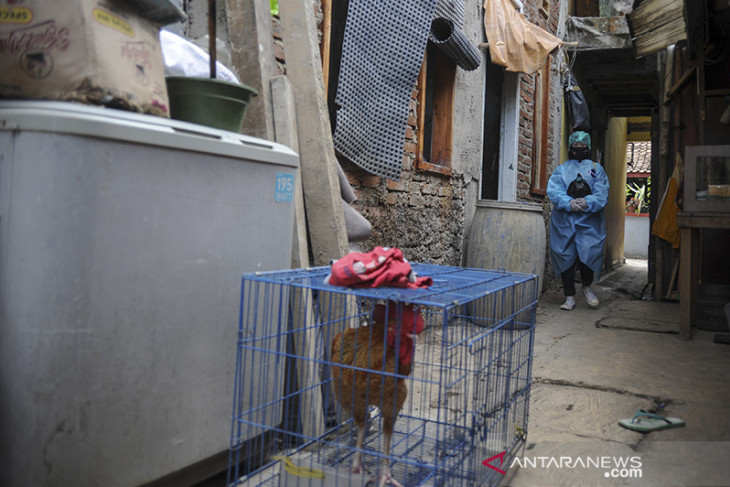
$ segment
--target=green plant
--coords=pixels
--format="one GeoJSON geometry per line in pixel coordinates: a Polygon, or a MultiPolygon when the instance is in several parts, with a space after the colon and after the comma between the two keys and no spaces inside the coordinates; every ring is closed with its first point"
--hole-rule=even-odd
{"type": "Polygon", "coordinates": [[[278,0],[270,0],[270,4],[271,14],[272,16],[276,16],[280,13],[279,12],[278,0]]]}
{"type": "Polygon", "coordinates": [[[644,212],[648,212],[650,201],[650,178],[648,178],[645,183],[629,182],[626,185],[626,211],[638,214],[644,212]]]}

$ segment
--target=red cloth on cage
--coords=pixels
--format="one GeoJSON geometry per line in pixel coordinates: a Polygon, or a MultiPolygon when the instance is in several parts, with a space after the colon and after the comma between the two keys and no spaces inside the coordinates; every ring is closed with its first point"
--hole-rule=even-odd
{"type": "Polygon", "coordinates": [[[352,252],[332,263],[329,284],[352,287],[369,287],[373,288],[386,286],[416,289],[429,287],[433,280],[429,277],[418,277],[405,259],[401,250],[397,248],[384,248],[379,246],[368,253],[362,253],[352,252]]]}

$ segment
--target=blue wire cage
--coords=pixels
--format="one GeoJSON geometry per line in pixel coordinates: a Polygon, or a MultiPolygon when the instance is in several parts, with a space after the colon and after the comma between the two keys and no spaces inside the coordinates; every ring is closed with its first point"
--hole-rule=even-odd
{"type": "Polygon", "coordinates": [[[330,267],[244,274],[242,282],[228,480],[229,486],[364,486],[388,463],[393,478],[405,486],[469,486],[498,485],[513,458],[523,450],[527,433],[534,329],[538,295],[538,275],[413,263],[412,268],[420,276],[432,277],[433,283],[428,289],[372,288],[345,288],[324,283],[330,267]],[[333,340],[343,330],[371,324],[375,305],[384,304],[400,309],[406,304],[416,308],[426,324],[415,343],[410,373],[385,367],[370,367],[367,371],[382,379],[382,398],[370,398],[364,440],[361,445],[351,412],[357,398],[337,396],[334,370],[364,370],[362,363],[347,364],[330,353],[333,340]],[[393,401],[393,380],[407,385],[407,396],[397,416],[390,441],[386,443],[383,432],[383,401],[393,401]],[[354,463],[359,456],[362,468],[353,472],[354,463]]]}

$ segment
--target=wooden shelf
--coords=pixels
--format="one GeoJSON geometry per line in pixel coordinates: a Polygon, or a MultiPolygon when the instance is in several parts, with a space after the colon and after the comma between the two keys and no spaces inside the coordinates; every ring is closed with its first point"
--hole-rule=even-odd
{"type": "Polygon", "coordinates": [[[705,92],[704,92],[706,96],[717,96],[730,95],[730,89],[715,89],[711,90],[705,90],[705,92]]]}

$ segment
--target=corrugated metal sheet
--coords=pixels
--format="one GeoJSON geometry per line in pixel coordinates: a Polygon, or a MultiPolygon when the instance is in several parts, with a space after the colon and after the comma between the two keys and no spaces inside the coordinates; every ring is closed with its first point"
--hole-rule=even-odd
{"type": "Polygon", "coordinates": [[[655,53],[686,38],[686,26],[683,8],[684,0],[644,0],[637,5],[627,17],[636,56],[641,57],[655,53]]]}

